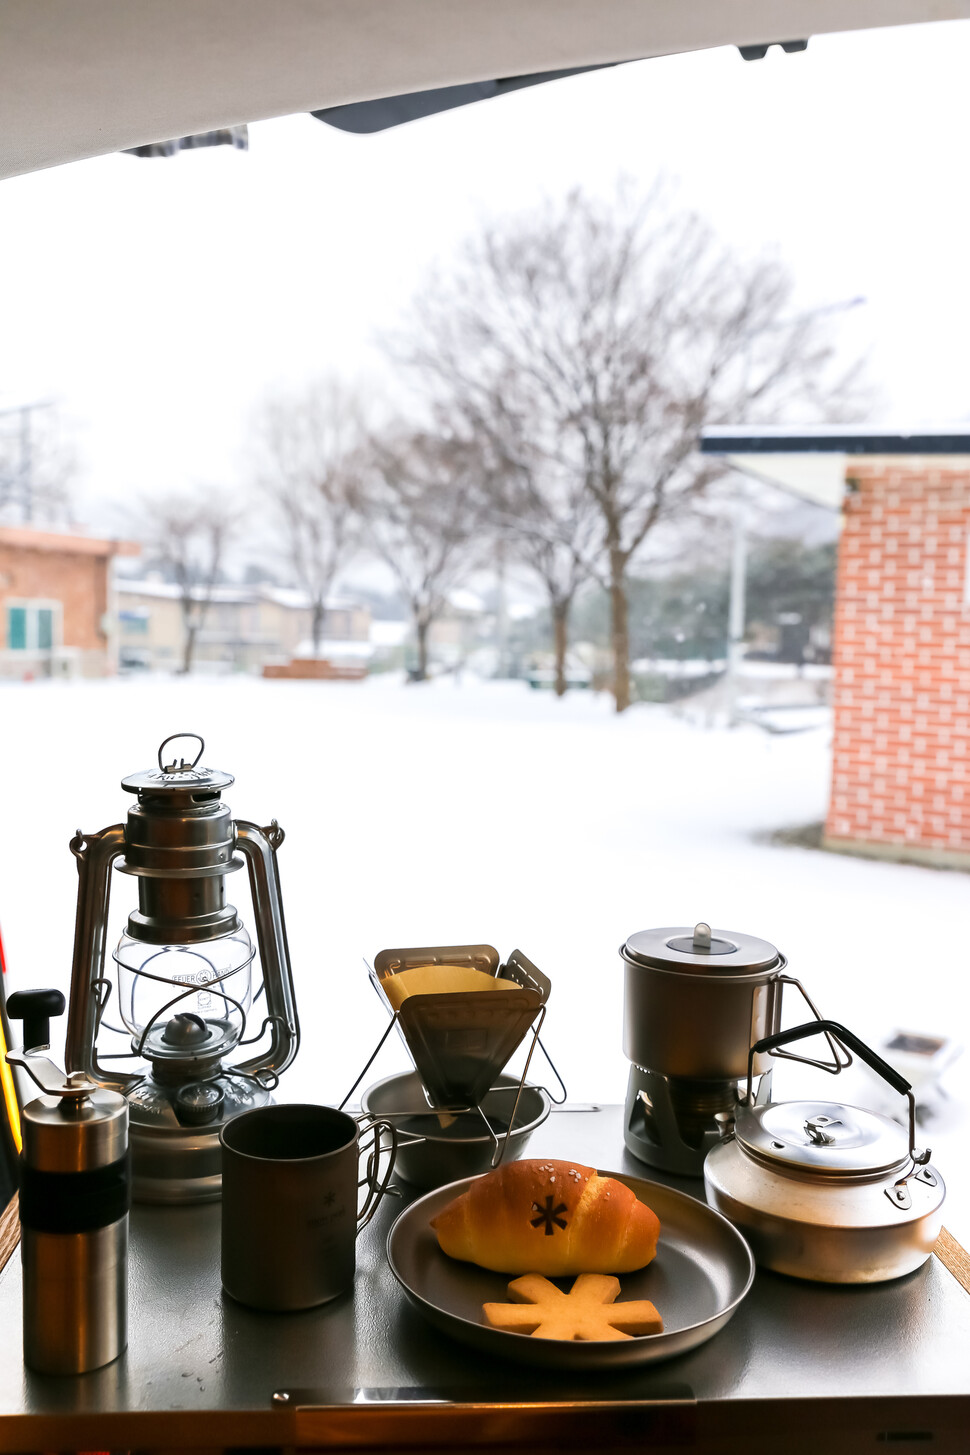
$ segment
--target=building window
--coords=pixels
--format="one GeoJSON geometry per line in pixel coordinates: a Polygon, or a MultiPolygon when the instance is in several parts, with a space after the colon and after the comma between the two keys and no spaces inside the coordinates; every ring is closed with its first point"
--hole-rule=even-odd
{"type": "Polygon", "coordinates": [[[149,610],[145,607],[120,610],[118,614],[122,631],[127,635],[147,635],[149,627],[149,610]]]}
{"type": "Polygon", "coordinates": [[[26,649],[27,642],[26,627],[27,611],[25,607],[8,607],[8,629],[7,636],[9,649],[17,650],[26,649]]]}
{"type": "Polygon", "coordinates": [[[7,645],[10,650],[37,651],[53,650],[58,633],[60,603],[26,602],[19,604],[8,604],[7,609],[7,645]]]}

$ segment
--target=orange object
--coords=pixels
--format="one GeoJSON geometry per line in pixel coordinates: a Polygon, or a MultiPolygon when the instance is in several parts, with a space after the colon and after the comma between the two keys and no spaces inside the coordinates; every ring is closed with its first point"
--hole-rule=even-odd
{"type": "Polygon", "coordinates": [[[515,1280],[508,1285],[511,1304],[487,1303],[482,1307],[486,1322],[494,1328],[544,1338],[587,1341],[618,1340],[662,1332],[663,1322],[654,1305],[645,1299],[616,1304],[621,1285],[616,1277],[585,1273],[576,1279],[569,1293],[565,1293],[541,1275],[529,1274],[515,1280]]]}
{"type": "Polygon", "coordinates": [[[585,1274],[624,1274],[646,1266],[655,1255],[660,1225],[655,1213],[623,1183],[578,1162],[523,1160],[503,1165],[477,1179],[430,1222],[443,1253],[498,1272],[511,1274],[540,1273],[552,1277],[585,1274]]]}
{"type": "MultiPolygon", "coordinates": [[[[0,1085],[4,1106],[4,1110],[18,1156],[22,1149],[22,1138],[19,1105],[12,1071],[6,1060],[7,1042],[5,1017],[0,1015],[0,1085]]],[[[0,974],[6,976],[6,965],[2,939],[0,935],[0,974]]],[[[0,997],[4,994],[0,985],[0,997]]]]}

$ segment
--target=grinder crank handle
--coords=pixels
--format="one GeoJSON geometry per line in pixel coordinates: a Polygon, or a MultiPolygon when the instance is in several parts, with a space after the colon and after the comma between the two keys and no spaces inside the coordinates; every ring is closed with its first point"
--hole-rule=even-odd
{"type": "Polygon", "coordinates": [[[9,1018],[23,1021],[23,1051],[29,1051],[39,1047],[47,1048],[50,1043],[50,1018],[62,1015],[66,1004],[64,994],[58,990],[49,988],[17,991],[7,997],[6,1007],[9,1018]]]}
{"type": "Polygon", "coordinates": [[[830,1020],[819,1019],[768,1036],[755,1043],[749,1050],[746,1101],[750,1106],[752,1088],[753,1062],[755,1055],[769,1051],[781,1045],[826,1032],[852,1049],[862,1060],[894,1089],[907,1098],[908,1106],[909,1154],[914,1164],[925,1164],[930,1158],[930,1151],[917,1151],[915,1143],[916,1129],[916,1105],[911,1085],[902,1075],[843,1025],[830,1020]]]}

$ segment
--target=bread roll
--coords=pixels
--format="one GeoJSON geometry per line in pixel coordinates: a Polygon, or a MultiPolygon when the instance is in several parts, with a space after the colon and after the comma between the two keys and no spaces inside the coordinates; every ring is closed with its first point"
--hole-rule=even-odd
{"type": "Polygon", "coordinates": [[[628,1187],[612,1178],[600,1177],[594,1169],[575,1162],[526,1160],[506,1164],[480,1178],[431,1220],[441,1249],[450,1257],[472,1262],[493,1271],[512,1274],[537,1273],[552,1277],[589,1273],[614,1274],[630,1272],[645,1266],[655,1255],[660,1226],[658,1218],[628,1187]]]}

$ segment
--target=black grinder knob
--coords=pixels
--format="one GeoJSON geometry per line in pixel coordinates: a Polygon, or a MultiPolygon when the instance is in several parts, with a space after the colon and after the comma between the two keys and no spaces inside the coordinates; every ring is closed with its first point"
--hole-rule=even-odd
{"type": "Polygon", "coordinates": [[[50,1043],[50,1018],[63,1014],[66,1002],[63,993],[55,989],[33,989],[15,992],[7,998],[6,1007],[9,1018],[23,1021],[23,1050],[30,1050],[40,1046],[47,1047],[50,1043]]]}

